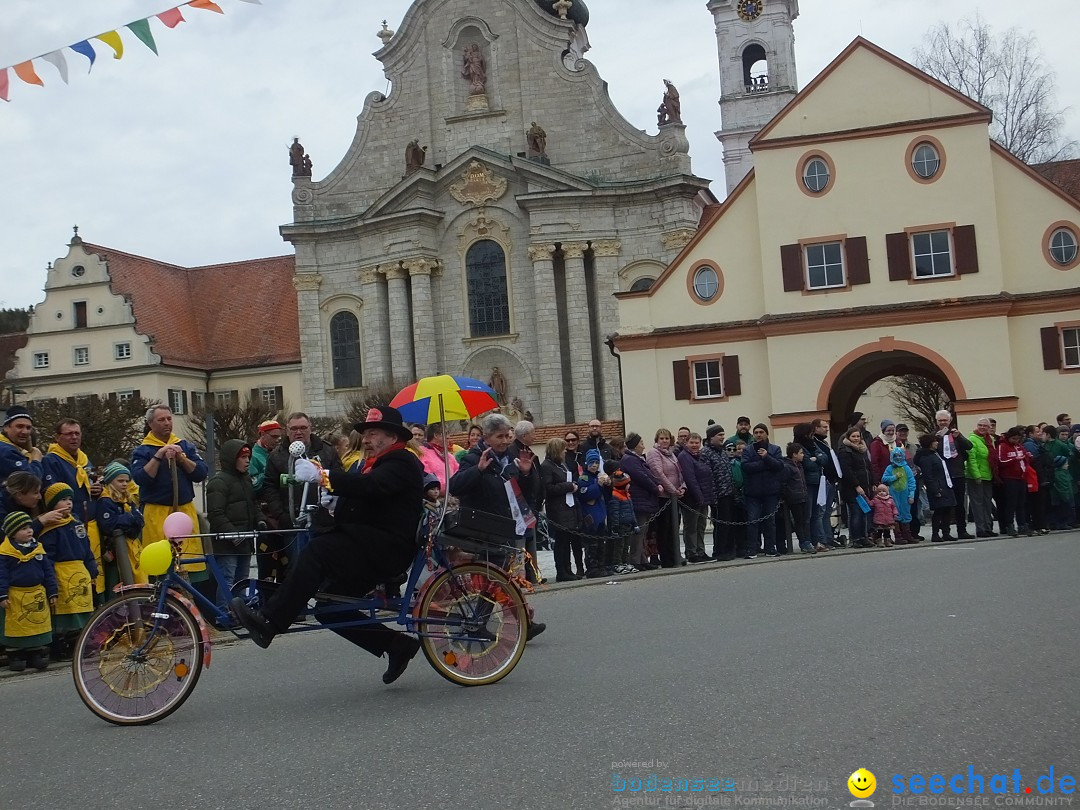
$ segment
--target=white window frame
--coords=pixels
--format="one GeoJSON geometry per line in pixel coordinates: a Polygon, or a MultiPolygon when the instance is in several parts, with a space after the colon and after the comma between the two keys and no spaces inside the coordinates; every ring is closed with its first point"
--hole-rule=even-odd
{"type": "Polygon", "coordinates": [[[1062,346],[1062,364],[1065,369],[1080,369],[1080,327],[1065,327],[1060,330],[1062,346]]]}
{"type": "Polygon", "coordinates": [[[1054,230],[1049,239],[1047,249],[1052,261],[1063,267],[1067,267],[1075,261],[1080,247],[1078,243],[1077,235],[1070,229],[1065,227],[1061,227],[1054,230]],[[1072,255],[1065,261],[1060,260],[1055,254],[1055,250],[1061,250],[1066,246],[1054,247],[1054,240],[1061,234],[1067,234],[1071,240],[1072,255]]]}
{"type": "Polygon", "coordinates": [[[806,290],[812,291],[843,288],[847,286],[847,277],[844,246],[842,241],[833,241],[805,244],[803,249],[806,278],[806,290]],[[811,273],[811,267],[823,268],[825,275],[825,283],[816,285],[812,282],[811,273]],[[840,281],[829,282],[829,270],[839,265],[840,271],[840,281]],[[826,255],[827,249],[834,246],[839,256],[839,262],[831,262],[826,255]],[[821,250],[821,263],[812,263],[811,255],[811,250],[821,250]]]}
{"type": "Polygon", "coordinates": [[[955,252],[951,229],[934,229],[936,230],[912,232],[909,236],[911,258],[912,278],[917,281],[952,277],[956,276],[955,252]],[[929,257],[933,269],[936,269],[937,261],[934,257],[947,256],[950,271],[946,273],[933,272],[926,274],[919,274],[919,257],[929,257]],[[947,250],[943,253],[935,249],[933,245],[933,239],[936,234],[944,234],[947,246],[947,250]],[[930,253],[918,253],[916,245],[921,236],[930,239],[930,253]]]}
{"type": "Polygon", "coordinates": [[[78,346],[73,348],[73,365],[78,366],[85,366],[90,364],[90,348],[87,346],[78,346]],[[80,353],[83,353],[82,358],[84,359],[80,360],[80,353]]]}
{"type": "Polygon", "coordinates": [[[167,394],[168,404],[174,415],[185,415],[183,391],[180,389],[168,389],[167,394]]]}
{"type": "Polygon", "coordinates": [[[912,154],[911,163],[912,169],[918,177],[924,180],[929,180],[936,176],[940,170],[941,164],[941,157],[936,147],[930,143],[925,141],[918,144],[915,148],[912,154]],[[920,160],[919,154],[924,149],[929,149],[933,154],[933,160],[920,160]],[[933,170],[926,174],[919,170],[919,166],[927,166],[933,163],[933,170]]]}
{"type": "Polygon", "coordinates": [[[802,181],[806,189],[813,194],[821,194],[827,190],[832,179],[832,173],[828,164],[823,157],[816,156],[807,160],[803,167],[802,176],[802,181]],[[811,177],[810,168],[819,162],[824,169],[824,174],[817,172],[813,175],[815,182],[820,182],[821,178],[824,177],[824,181],[819,188],[814,188],[810,181],[811,177]]]}
{"type": "Polygon", "coordinates": [[[33,369],[48,369],[50,366],[50,361],[49,352],[33,352],[33,369]]]}
{"type": "Polygon", "coordinates": [[[117,401],[123,403],[131,402],[134,398],[134,389],[126,389],[128,390],[117,391],[115,394],[117,401]]]}
{"type": "Polygon", "coordinates": [[[194,408],[204,408],[205,406],[206,391],[191,391],[191,406],[194,408]]]}
{"type": "Polygon", "coordinates": [[[221,391],[217,391],[211,392],[214,398],[215,405],[219,406],[232,404],[232,390],[223,390],[221,391]]]}
{"type": "Polygon", "coordinates": [[[259,395],[261,404],[267,407],[276,409],[281,407],[281,403],[277,403],[277,394],[276,387],[272,386],[260,386],[259,391],[259,395]]]}
{"type": "Polygon", "coordinates": [[[132,358],[132,345],[130,341],[126,341],[124,342],[118,342],[114,344],[114,360],[127,360],[132,358]]]}
{"type": "Polygon", "coordinates": [[[723,361],[720,357],[712,359],[695,360],[691,362],[692,384],[692,400],[698,400],[723,398],[725,394],[725,387],[723,379],[723,361]],[[706,383],[706,394],[699,393],[699,383],[706,383]],[[715,391],[711,390],[715,387],[715,391]]]}
{"type": "Polygon", "coordinates": [[[694,272],[694,277],[692,282],[695,295],[702,301],[709,302],[716,298],[720,288],[720,279],[715,269],[706,264],[698,268],[694,272]],[[711,275],[711,280],[704,282],[707,288],[711,283],[712,289],[709,295],[702,294],[699,284],[702,280],[702,276],[707,272],[711,275]]]}

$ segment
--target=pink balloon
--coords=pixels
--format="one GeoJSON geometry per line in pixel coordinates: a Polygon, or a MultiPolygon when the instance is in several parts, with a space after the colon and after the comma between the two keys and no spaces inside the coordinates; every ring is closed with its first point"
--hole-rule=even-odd
{"type": "Polygon", "coordinates": [[[167,516],[163,524],[163,531],[167,539],[173,539],[181,537],[187,537],[193,533],[193,522],[190,516],[183,512],[176,512],[167,516]]]}

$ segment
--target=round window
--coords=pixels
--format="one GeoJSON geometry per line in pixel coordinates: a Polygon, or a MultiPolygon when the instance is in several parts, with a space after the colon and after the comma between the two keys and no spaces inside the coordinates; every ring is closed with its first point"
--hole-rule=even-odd
{"type": "Polygon", "coordinates": [[[1052,259],[1057,263],[1063,265],[1069,265],[1076,259],[1078,248],[1076,235],[1067,228],[1059,228],[1052,233],[1049,243],[1049,252],[1052,259]]]}
{"type": "Polygon", "coordinates": [[[71,269],[71,273],[74,277],[78,278],[83,276],[85,272],[84,266],[80,265],[76,265],[71,269]]]}
{"type": "Polygon", "coordinates": [[[714,269],[706,266],[699,269],[695,273],[693,285],[695,294],[703,301],[708,301],[715,297],[719,288],[719,279],[714,269]]]}
{"type": "Polygon", "coordinates": [[[830,174],[828,166],[824,160],[819,157],[815,157],[808,161],[805,165],[803,172],[803,181],[807,189],[814,193],[819,193],[825,190],[830,180],[830,174]]]}
{"type": "Polygon", "coordinates": [[[928,143],[922,143],[915,150],[912,156],[912,168],[918,176],[924,179],[929,179],[936,175],[941,165],[941,160],[936,148],[932,145],[928,143]]]}

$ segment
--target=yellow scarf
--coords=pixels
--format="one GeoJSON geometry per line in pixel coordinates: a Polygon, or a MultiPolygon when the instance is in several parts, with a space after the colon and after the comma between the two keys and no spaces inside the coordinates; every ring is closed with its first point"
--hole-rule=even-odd
{"type": "Polygon", "coordinates": [[[152,433],[148,433],[142,442],[142,445],[161,447],[173,444],[178,444],[182,440],[174,434],[170,434],[168,441],[162,441],[154,436],[152,433]]]}
{"type": "Polygon", "coordinates": [[[27,562],[45,553],[39,543],[35,542],[29,551],[23,552],[16,548],[9,538],[5,538],[2,544],[0,542],[0,555],[9,556],[14,558],[21,562],[27,562]]]}
{"type": "Polygon", "coordinates": [[[355,464],[364,458],[364,454],[363,450],[358,450],[347,453],[342,459],[342,466],[344,470],[349,471],[353,468],[355,464]]]}
{"type": "Polygon", "coordinates": [[[59,458],[74,467],[76,471],[76,479],[77,487],[86,490],[89,494],[90,488],[90,481],[89,476],[85,468],[89,463],[88,456],[80,449],[76,457],[73,458],[63,447],[56,443],[52,443],[47,450],[48,454],[56,455],[59,458]]]}
{"type": "Polygon", "coordinates": [[[15,444],[4,434],[0,432],[0,443],[5,443],[10,445],[19,451],[24,456],[28,459],[30,459],[31,455],[29,451],[15,444]]]}
{"type": "Polygon", "coordinates": [[[55,529],[69,524],[75,521],[75,518],[70,514],[58,522],[46,527],[44,525],[38,535],[39,538],[51,531],[55,529]]]}

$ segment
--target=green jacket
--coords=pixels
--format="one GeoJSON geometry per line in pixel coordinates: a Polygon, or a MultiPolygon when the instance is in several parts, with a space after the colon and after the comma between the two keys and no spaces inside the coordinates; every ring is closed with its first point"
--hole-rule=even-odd
{"type": "Polygon", "coordinates": [[[990,449],[983,437],[973,432],[967,437],[972,444],[972,448],[968,453],[968,457],[965,466],[965,477],[970,480],[992,481],[993,475],[990,458],[990,449]]]}
{"type": "Polygon", "coordinates": [[[260,444],[256,442],[252,447],[252,453],[248,473],[256,493],[262,488],[269,454],[267,450],[260,444]]]}
{"type": "MultiPolygon", "coordinates": [[[[208,482],[206,488],[207,516],[211,533],[223,533],[249,532],[255,529],[260,517],[250,477],[237,471],[236,462],[241,450],[251,446],[238,439],[227,440],[222,448],[220,461],[221,469],[208,482]]],[[[250,553],[254,547],[252,540],[239,541],[215,540],[214,553],[227,554],[250,553]]]]}

